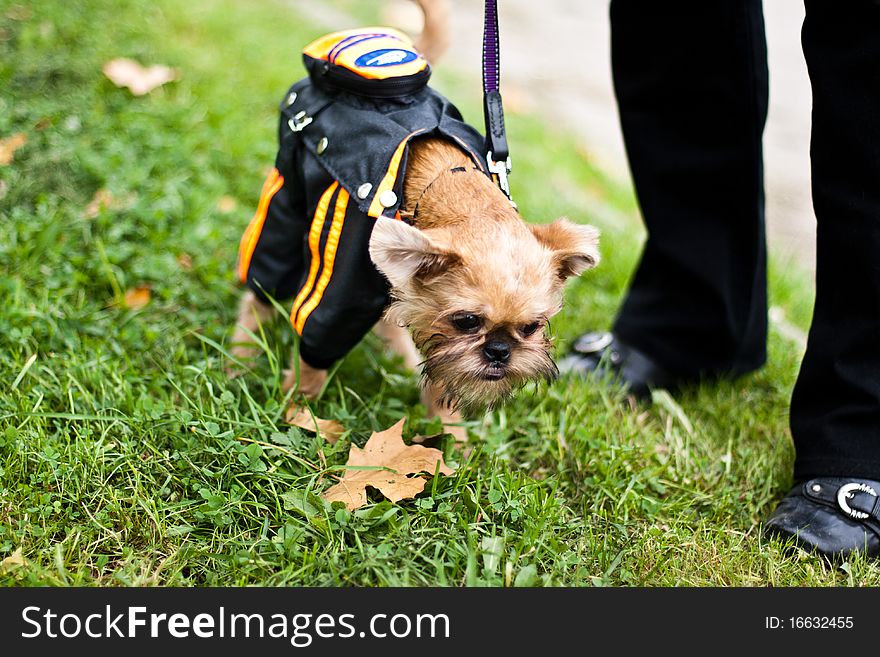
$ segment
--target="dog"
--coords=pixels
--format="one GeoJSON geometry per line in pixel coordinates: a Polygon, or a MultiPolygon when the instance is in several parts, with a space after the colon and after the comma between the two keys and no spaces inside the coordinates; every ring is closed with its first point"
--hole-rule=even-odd
{"type": "MultiPolygon", "coordinates": [[[[561,219],[548,224],[526,224],[487,170],[481,135],[463,121],[457,109],[425,83],[431,67],[403,35],[393,30],[371,28],[328,35],[305,47],[305,58],[310,77],[293,85],[282,104],[279,156],[263,190],[257,212],[241,241],[238,276],[248,287],[241,300],[231,353],[241,363],[257,355],[251,337],[274,313],[267,298],[294,298],[291,321],[300,338],[300,352],[282,385],[313,399],[323,389],[329,367],[359,341],[371,326],[408,367],[422,374],[422,403],[459,440],[466,438],[462,414],[502,403],[527,382],[556,377],[547,321],[562,308],[565,281],[599,264],[598,229],[561,219]],[[413,89],[401,96],[401,83],[413,89]]],[[[419,46],[435,54],[447,39],[440,21],[430,19],[438,0],[424,1],[426,27],[419,46]]]]}

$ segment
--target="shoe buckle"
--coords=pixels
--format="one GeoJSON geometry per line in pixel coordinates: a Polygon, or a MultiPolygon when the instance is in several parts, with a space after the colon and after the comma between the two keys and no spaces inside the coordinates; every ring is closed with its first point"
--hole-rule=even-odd
{"type": "Polygon", "coordinates": [[[577,340],[574,346],[574,350],[582,354],[595,354],[601,352],[613,343],[613,334],[609,332],[604,333],[593,333],[582,336],[577,340]]]}
{"type": "Polygon", "coordinates": [[[851,482],[839,487],[837,494],[837,503],[843,512],[852,518],[859,520],[863,520],[868,518],[870,514],[851,508],[847,501],[853,498],[856,491],[866,493],[878,498],[877,492],[871,487],[863,483],[851,482]]]}

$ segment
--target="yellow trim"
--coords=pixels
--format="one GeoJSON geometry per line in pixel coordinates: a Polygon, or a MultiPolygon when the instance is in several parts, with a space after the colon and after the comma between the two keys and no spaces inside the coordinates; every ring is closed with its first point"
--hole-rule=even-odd
{"type": "Polygon", "coordinates": [[[302,304],[310,292],[315,281],[320,263],[320,239],[328,207],[331,199],[338,186],[338,182],[335,182],[328,187],[319,200],[311,226],[308,242],[311,254],[310,271],[306,282],[295,299],[290,317],[290,321],[296,326],[295,318],[302,304]]]}
{"type": "Polygon", "coordinates": [[[255,214],[241,238],[239,250],[239,278],[242,283],[246,282],[250,263],[257,243],[261,234],[271,200],[283,185],[284,181],[277,168],[272,168],[263,186],[260,199],[255,214]]]}
{"type": "Polygon", "coordinates": [[[424,131],[422,128],[411,133],[398,144],[390,161],[385,175],[377,188],[374,196],[368,211],[368,215],[375,218],[381,215],[385,210],[380,201],[380,198],[384,192],[392,190],[398,175],[398,171],[403,154],[408,143],[412,137],[424,131]]]}
{"type": "Polygon", "coordinates": [[[344,188],[340,188],[335,205],[333,220],[328,235],[324,251],[323,264],[321,276],[309,301],[300,308],[295,327],[298,333],[302,334],[305,323],[312,312],[319,304],[332,276],[335,259],[341,233],[344,223],[346,211],[349,200],[349,194],[344,188]]]}

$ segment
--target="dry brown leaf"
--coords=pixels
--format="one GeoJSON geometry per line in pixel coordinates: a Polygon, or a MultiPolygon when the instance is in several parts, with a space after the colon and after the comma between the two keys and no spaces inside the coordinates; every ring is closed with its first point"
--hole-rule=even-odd
{"type": "Polygon", "coordinates": [[[293,425],[319,434],[331,444],[335,444],[339,438],[345,431],[345,427],[337,421],[324,419],[314,416],[306,409],[291,405],[286,414],[286,422],[293,425]]]}
{"type": "Polygon", "coordinates": [[[93,219],[97,217],[103,209],[108,209],[113,204],[113,197],[110,191],[106,189],[99,189],[86,207],[84,213],[87,218],[93,219]]]}
{"type": "Polygon", "coordinates": [[[185,271],[191,271],[193,266],[193,262],[192,258],[189,254],[185,253],[180,253],[177,257],[177,261],[181,268],[185,271]]]}
{"type": "Polygon", "coordinates": [[[140,285],[126,290],[124,297],[124,303],[125,307],[134,310],[142,308],[150,302],[151,298],[151,290],[149,285],[140,285]]]}
{"type": "Polygon", "coordinates": [[[13,161],[15,151],[25,145],[27,141],[27,135],[24,133],[18,133],[4,139],[0,139],[0,165],[9,165],[13,161]]]}
{"type": "Polygon", "coordinates": [[[367,504],[366,487],[377,488],[384,496],[393,502],[413,497],[423,490],[429,478],[419,475],[424,472],[433,475],[438,468],[441,474],[450,475],[455,472],[443,462],[443,455],[439,450],[418,445],[406,445],[402,438],[404,417],[398,423],[382,432],[374,432],[363,449],[351,445],[347,466],[378,466],[388,469],[376,470],[347,470],[340,481],[326,490],[322,497],[330,502],[342,500],[350,511],[367,504]],[[407,477],[412,474],[420,476],[407,477]]]}
{"type": "Polygon", "coordinates": [[[101,188],[95,194],[84,210],[84,217],[91,219],[96,219],[103,210],[116,210],[128,208],[135,203],[137,196],[132,193],[127,194],[120,197],[115,195],[107,189],[101,188]]]}
{"type": "Polygon", "coordinates": [[[235,211],[237,207],[237,203],[236,199],[230,196],[222,196],[218,201],[217,206],[218,210],[222,213],[227,214],[235,211]]]}
{"type": "Polygon", "coordinates": [[[0,561],[0,572],[7,572],[16,568],[27,565],[27,561],[22,554],[22,548],[20,547],[9,556],[0,561]]]}
{"type": "Polygon", "coordinates": [[[132,94],[141,96],[166,83],[178,79],[178,74],[175,69],[162,65],[154,65],[145,67],[133,60],[125,58],[116,58],[105,63],[102,70],[106,76],[118,87],[128,87],[132,94]]]}

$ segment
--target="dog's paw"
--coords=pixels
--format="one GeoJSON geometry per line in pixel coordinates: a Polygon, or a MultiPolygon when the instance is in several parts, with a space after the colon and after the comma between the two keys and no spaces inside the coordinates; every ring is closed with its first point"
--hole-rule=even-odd
{"type": "Polygon", "coordinates": [[[306,364],[304,361],[300,360],[299,371],[299,376],[294,368],[289,369],[284,371],[284,379],[282,383],[282,390],[286,393],[295,388],[298,393],[310,399],[316,398],[320,393],[324,386],[328,375],[327,370],[313,368],[306,364]]]}

